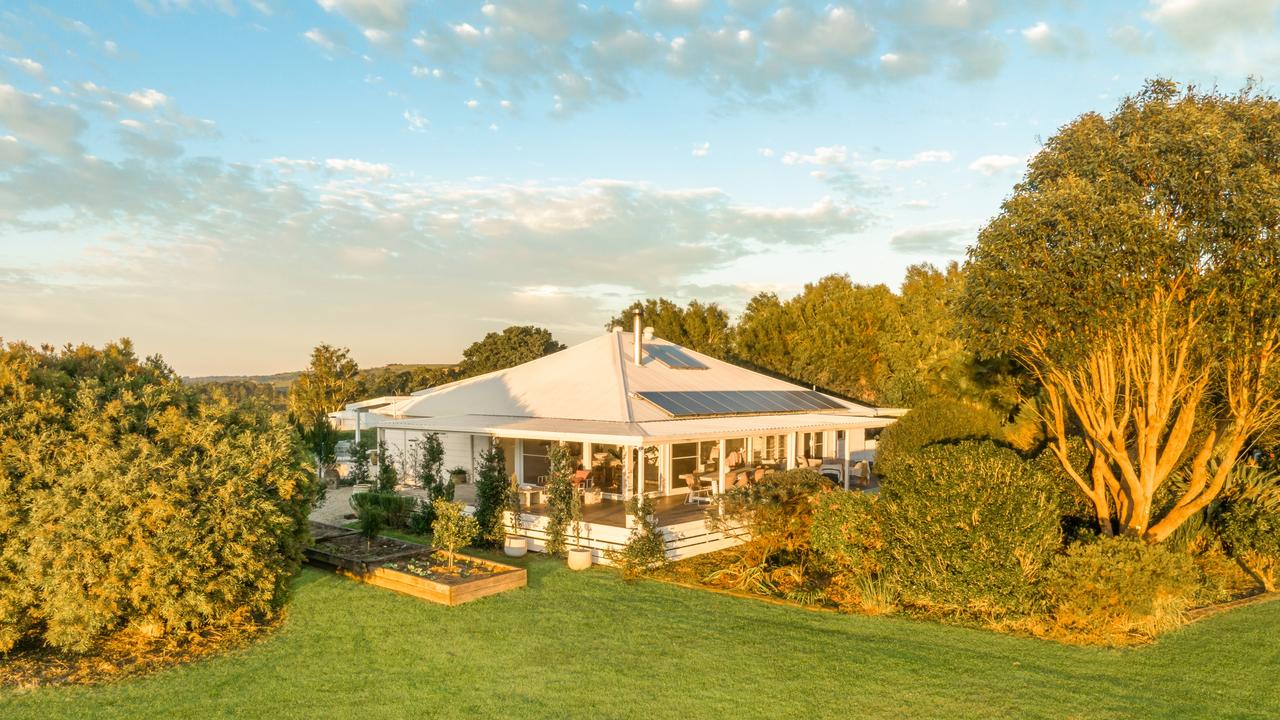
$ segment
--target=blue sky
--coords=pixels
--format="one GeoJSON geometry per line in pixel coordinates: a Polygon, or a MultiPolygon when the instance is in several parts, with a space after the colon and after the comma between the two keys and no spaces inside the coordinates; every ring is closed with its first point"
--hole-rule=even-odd
{"type": "Polygon", "coordinates": [[[405,0],[137,2],[0,3],[0,338],[59,343],[132,337],[143,353],[160,353],[183,374],[270,372],[297,368],[318,341],[347,345],[360,363],[451,361],[480,334],[515,323],[542,324],[568,343],[596,334],[614,311],[641,296],[718,300],[734,313],[757,291],[791,294],[827,273],[848,273],[856,282],[897,285],[909,264],[958,260],[1047,136],[1082,112],[1107,111],[1151,76],[1236,89],[1252,74],[1269,90],[1268,70],[1280,61],[1279,0],[1153,0],[1149,2],[1000,2],[976,0],[841,3],[753,0],[413,2],[405,0]]]}

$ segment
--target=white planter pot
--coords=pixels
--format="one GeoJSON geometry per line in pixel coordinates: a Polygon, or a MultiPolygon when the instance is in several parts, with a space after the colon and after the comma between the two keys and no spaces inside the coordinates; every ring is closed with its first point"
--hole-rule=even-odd
{"type": "Polygon", "coordinates": [[[504,540],[504,554],[510,557],[522,557],[528,552],[528,542],[527,538],[510,536],[504,540]]]}
{"type": "Polygon", "coordinates": [[[592,566],[592,554],[590,549],[584,548],[572,548],[567,551],[567,563],[569,568],[573,570],[584,570],[592,566]]]}

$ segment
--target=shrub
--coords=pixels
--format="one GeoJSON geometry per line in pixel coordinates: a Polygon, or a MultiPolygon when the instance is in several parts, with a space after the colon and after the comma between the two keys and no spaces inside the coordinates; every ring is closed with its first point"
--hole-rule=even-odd
{"type": "Polygon", "coordinates": [[[810,530],[814,505],[811,499],[832,487],[827,479],[810,468],[767,474],[761,482],[732,488],[721,495],[722,516],[711,516],[708,522],[716,529],[731,530],[740,525],[750,537],[741,548],[743,562],[748,565],[762,565],[766,563],[786,563],[805,559],[810,549],[810,530]]]}
{"type": "Polygon", "coordinates": [[[376,480],[377,491],[381,493],[394,493],[398,478],[397,472],[384,442],[379,441],[377,448],[378,466],[376,480]]]}
{"type": "Polygon", "coordinates": [[[1095,540],[1072,545],[1066,553],[1055,558],[1045,578],[1045,585],[1055,621],[1060,630],[1114,644],[1133,638],[1148,639],[1185,622],[1185,612],[1196,590],[1197,571],[1190,557],[1161,545],[1148,545],[1136,539],[1101,537],[1095,540]]]}
{"type": "Polygon", "coordinates": [[[551,445],[548,451],[548,460],[550,465],[548,481],[546,489],[548,522],[546,528],[547,537],[544,551],[549,555],[563,555],[567,548],[566,535],[572,525],[578,525],[574,518],[580,517],[580,501],[571,481],[573,470],[573,459],[567,448],[560,444],[551,445]]]}
{"type": "Polygon", "coordinates": [[[307,515],[320,486],[304,467],[305,453],[295,431],[261,404],[232,405],[221,396],[200,397],[157,358],[139,362],[127,340],[99,350],[84,346],[54,352],[17,344],[0,347],[0,652],[28,636],[60,649],[88,651],[107,636],[132,628],[150,635],[180,635],[265,622],[279,609],[309,538],[307,515]]]}
{"type": "Polygon", "coordinates": [[[919,405],[883,431],[879,437],[876,454],[876,459],[879,475],[892,477],[900,460],[933,443],[967,440],[1003,439],[1001,419],[991,410],[957,399],[939,398],[919,405]]]}
{"type": "MultiPolygon", "coordinates": [[[[362,503],[352,503],[356,510],[357,526],[360,533],[366,540],[367,545],[371,545],[372,541],[381,533],[386,524],[386,514],[383,508],[375,503],[366,502],[362,503]]],[[[361,493],[353,496],[353,498],[374,495],[371,493],[361,493]]]]}
{"type": "Polygon", "coordinates": [[[723,532],[747,534],[747,541],[736,549],[737,557],[730,564],[707,575],[703,581],[712,584],[811,603],[823,599],[822,586],[826,575],[814,572],[810,533],[814,505],[811,498],[830,489],[830,483],[821,475],[809,468],[768,474],[761,482],[730,489],[721,496],[722,515],[711,515],[707,522],[709,527],[723,532]]]}
{"type": "Polygon", "coordinates": [[[464,514],[464,506],[460,503],[437,498],[433,503],[435,514],[432,539],[434,547],[444,549],[448,557],[448,568],[452,570],[457,549],[465,546],[473,540],[479,531],[479,526],[475,518],[464,514]]]}
{"type": "Polygon", "coordinates": [[[875,516],[875,495],[837,491],[822,492],[813,498],[814,509],[811,526],[811,543],[813,551],[832,568],[833,573],[867,577],[878,575],[881,570],[879,555],[883,542],[878,522],[875,516]]]}
{"type": "Polygon", "coordinates": [[[371,477],[369,462],[369,457],[371,448],[367,440],[363,438],[358,442],[353,442],[350,449],[351,468],[346,479],[347,484],[354,485],[361,485],[370,483],[371,477]]]}
{"type": "Polygon", "coordinates": [[[987,442],[968,441],[957,444],[928,446],[900,459],[897,472],[882,483],[877,515],[883,536],[882,562],[890,582],[902,591],[903,601],[927,611],[965,617],[990,619],[1035,610],[1039,596],[1035,583],[1063,542],[1057,503],[1044,475],[1014,452],[987,442]]]}
{"type": "Polygon", "coordinates": [[[1280,567],[1280,476],[1251,469],[1237,473],[1232,486],[1221,498],[1213,515],[1213,527],[1229,554],[1268,591],[1276,591],[1276,572],[1280,567]]]}
{"type": "Polygon", "coordinates": [[[393,492],[364,492],[353,494],[350,499],[351,508],[356,512],[359,521],[363,513],[376,512],[380,515],[385,526],[397,529],[403,529],[408,528],[418,502],[412,497],[398,495],[393,492]]]}
{"type": "Polygon", "coordinates": [[[475,517],[480,526],[479,541],[487,546],[496,547],[501,546],[506,536],[506,531],[503,521],[503,514],[511,504],[509,496],[513,489],[506,474],[504,454],[499,446],[495,445],[481,452],[480,461],[475,480],[475,517]]]}
{"type": "Polygon", "coordinates": [[[446,475],[443,469],[443,463],[445,455],[443,445],[438,433],[428,433],[410,452],[410,473],[415,483],[420,487],[428,491],[428,495],[431,500],[440,499],[453,500],[455,488],[451,477],[446,475]]]}
{"type": "Polygon", "coordinates": [[[420,501],[409,517],[408,526],[408,531],[414,534],[423,536],[430,535],[435,517],[434,509],[431,502],[425,501],[420,501]]]}
{"type": "Polygon", "coordinates": [[[633,529],[625,546],[620,550],[608,550],[605,555],[612,563],[619,567],[625,579],[632,579],[647,571],[664,566],[667,562],[665,540],[657,525],[652,498],[647,497],[633,498],[628,502],[627,512],[637,518],[637,526],[633,529]]]}

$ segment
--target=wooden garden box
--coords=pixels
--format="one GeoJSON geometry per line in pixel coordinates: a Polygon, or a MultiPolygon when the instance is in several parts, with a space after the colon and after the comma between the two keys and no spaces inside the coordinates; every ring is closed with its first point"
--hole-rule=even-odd
{"type": "Polygon", "coordinates": [[[475,579],[452,583],[445,583],[408,573],[379,566],[364,573],[356,573],[340,568],[339,573],[363,582],[404,594],[451,606],[527,585],[527,573],[525,569],[460,554],[459,558],[491,568],[497,574],[475,579]]]}

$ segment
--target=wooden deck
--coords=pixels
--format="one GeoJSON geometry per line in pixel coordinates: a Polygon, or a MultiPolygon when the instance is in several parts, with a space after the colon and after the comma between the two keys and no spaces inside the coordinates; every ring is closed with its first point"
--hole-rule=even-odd
{"type": "MultiPolygon", "coordinates": [[[[708,506],[706,503],[687,503],[685,494],[655,498],[655,513],[659,527],[676,525],[705,519],[708,506]]],[[[600,503],[583,506],[583,522],[625,528],[625,503],[620,500],[603,499],[600,503]]],[[[546,503],[538,503],[529,506],[522,511],[527,515],[546,516],[548,510],[546,503]]]]}

